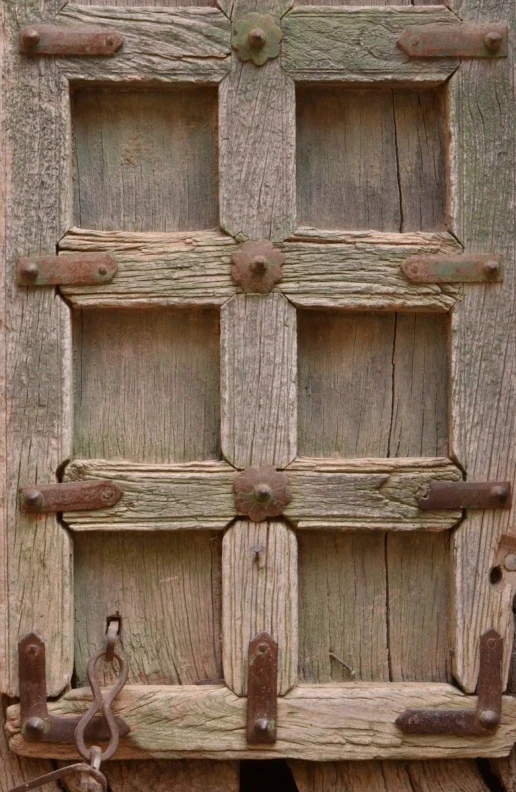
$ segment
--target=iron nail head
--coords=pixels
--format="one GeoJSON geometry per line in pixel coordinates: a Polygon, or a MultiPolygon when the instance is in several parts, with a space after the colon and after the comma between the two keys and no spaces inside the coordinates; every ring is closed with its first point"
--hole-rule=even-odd
{"type": "Polygon", "coordinates": [[[39,43],[40,39],[40,35],[38,31],[34,28],[30,28],[24,32],[23,37],[24,44],[31,47],[35,46],[39,43]]]}
{"type": "Polygon", "coordinates": [[[255,731],[260,732],[258,733],[263,733],[267,732],[269,723],[267,718],[259,718],[255,723],[255,731]]]}
{"type": "Polygon", "coordinates": [[[107,274],[107,269],[105,265],[102,265],[98,267],[98,271],[99,275],[104,276],[108,275],[107,274]]]}
{"type": "Polygon", "coordinates": [[[45,722],[40,718],[35,716],[28,719],[24,725],[24,732],[28,732],[31,736],[35,737],[39,737],[43,735],[45,731],[45,722]]]}
{"type": "Polygon", "coordinates": [[[28,507],[35,509],[40,509],[43,505],[43,496],[41,492],[37,489],[33,489],[25,493],[24,498],[24,504],[28,507]]]}
{"type": "Polygon", "coordinates": [[[516,554],[507,554],[509,555],[505,556],[504,562],[504,566],[506,570],[511,571],[516,571],[516,554]]]}
{"type": "Polygon", "coordinates": [[[496,728],[499,724],[500,720],[498,713],[493,710],[484,710],[479,713],[479,721],[482,726],[487,729],[492,729],[496,728]]]}
{"type": "Polygon", "coordinates": [[[248,37],[248,41],[251,47],[257,48],[261,48],[265,45],[266,41],[266,35],[263,29],[258,27],[255,27],[249,32],[248,37]]]}
{"type": "Polygon", "coordinates": [[[498,262],[494,260],[490,260],[485,263],[483,267],[484,273],[488,276],[495,276],[499,272],[500,266],[498,262]]]}
{"type": "Polygon", "coordinates": [[[491,489],[491,496],[498,502],[503,503],[506,501],[508,493],[506,488],[502,486],[496,486],[491,489]]]}
{"type": "Polygon", "coordinates": [[[31,280],[32,281],[36,279],[39,273],[39,269],[38,265],[34,262],[28,262],[23,265],[22,269],[22,273],[23,277],[27,280],[31,280]]]}
{"type": "Polygon", "coordinates": [[[493,51],[498,50],[502,43],[503,37],[498,31],[492,31],[487,33],[485,37],[484,42],[487,48],[493,51]]]}

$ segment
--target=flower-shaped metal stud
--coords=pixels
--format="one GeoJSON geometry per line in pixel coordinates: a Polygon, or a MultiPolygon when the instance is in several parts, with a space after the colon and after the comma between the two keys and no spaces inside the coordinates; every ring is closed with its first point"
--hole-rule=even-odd
{"type": "Polygon", "coordinates": [[[238,514],[247,515],[253,522],[262,522],[268,517],[274,517],[279,516],[290,501],[292,496],[288,483],[288,477],[286,473],[278,472],[272,465],[265,465],[260,467],[247,467],[234,483],[235,499],[235,506],[238,514]]]}
{"type": "Polygon", "coordinates": [[[276,58],[279,54],[280,48],[280,42],[283,37],[283,33],[273,17],[269,15],[263,15],[255,12],[251,12],[235,21],[233,27],[232,46],[236,51],[240,60],[245,62],[250,60],[257,66],[263,65],[270,59],[276,58]]]}
{"type": "Polygon", "coordinates": [[[282,270],[281,266],[285,257],[281,250],[273,247],[272,243],[267,240],[245,242],[232,256],[232,278],[245,292],[265,294],[270,292],[276,283],[282,279],[282,270]]]}

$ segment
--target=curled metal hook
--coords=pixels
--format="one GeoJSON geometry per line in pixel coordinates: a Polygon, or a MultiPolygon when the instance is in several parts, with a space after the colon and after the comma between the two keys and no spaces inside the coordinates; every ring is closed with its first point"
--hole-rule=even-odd
{"type": "Polygon", "coordinates": [[[19,785],[9,791],[12,792],[28,792],[33,789],[52,782],[57,781],[68,776],[80,773],[88,774],[92,778],[100,785],[102,792],[107,792],[107,780],[103,773],[96,769],[85,763],[82,762],[61,768],[32,780],[19,785]]]}
{"type": "Polygon", "coordinates": [[[107,723],[110,736],[109,746],[101,755],[101,761],[105,761],[113,756],[118,747],[120,734],[111,709],[112,703],[127,681],[128,673],[128,668],[122,656],[114,650],[114,656],[118,661],[120,666],[118,680],[103,700],[99,682],[95,675],[96,665],[99,659],[105,655],[106,651],[103,647],[93,654],[89,659],[87,666],[87,676],[93,695],[93,700],[91,706],[78,723],[75,732],[75,739],[78,751],[85,760],[91,761],[92,751],[85,746],[84,733],[86,728],[98,712],[102,713],[107,723]]]}

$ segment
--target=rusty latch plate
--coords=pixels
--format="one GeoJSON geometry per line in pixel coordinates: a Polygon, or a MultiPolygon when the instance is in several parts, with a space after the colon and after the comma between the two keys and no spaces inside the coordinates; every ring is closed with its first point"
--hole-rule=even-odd
{"type": "Polygon", "coordinates": [[[123,46],[123,39],[116,31],[106,28],[87,26],[80,26],[68,27],[45,24],[36,24],[22,28],[19,35],[19,51],[24,54],[35,55],[70,56],[112,56],[123,46]]]}
{"type": "Polygon", "coordinates": [[[23,511],[35,513],[44,513],[70,511],[97,510],[111,507],[119,501],[123,493],[117,485],[108,480],[57,483],[49,485],[41,485],[20,489],[20,504],[23,511]]]}
{"type": "Polygon", "coordinates": [[[500,724],[502,704],[502,682],[503,638],[493,628],[480,637],[480,665],[476,709],[447,709],[439,710],[407,709],[396,720],[396,724],[404,733],[421,734],[445,734],[483,736],[490,736],[500,724]]]}
{"type": "MultiPolygon", "coordinates": [[[[56,716],[49,713],[47,703],[45,656],[45,643],[35,633],[29,633],[18,644],[21,729],[24,739],[33,742],[49,742],[74,743],[75,728],[82,716],[73,717],[67,716],[56,716]]],[[[103,716],[96,716],[88,726],[86,736],[88,740],[94,742],[108,740],[110,735],[108,726],[103,716]]],[[[115,721],[121,736],[128,734],[130,729],[122,718],[115,716],[115,721]]]]}
{"type": "Polygon", "coordinates": [[[445,482],[429,482],[427,494],[418,498],[418,506],[422,510],[459,509],[466,508],[477,509],[510,508],[512,501],[512,491],[510,482],[480,482],[449,481],[445,482]]]}
{"type": "Polygon", "coordinates": [[[108,254],[88,254],[83,253],[58,256],[26,257],[17,259],[17,281],[19,285],[26,286],[71,285],[77,286],[86,285],[96,285],[111,281],[116,273],[117,265],[114,259],[108,254]]]}
{"type": "Polygon", "coordinates": [[[503,280],[502,261],[502,255],[476,254],[466,254],[453,257],[440,255],[426,256],[414,256],[407,259],[401,265],[402,272],[408,281],[412,283],[428,283],[483,282],[498,282],[503,280]]]}
{"type": "Polygon", "coordinates": [[[249,643],[248,660],[247,742],[251,744],[271,744],[276,742],[277,700],[277,673],[278,645],[267,632],[262,632],[249,643]]]}
{"type": "Polygon", "coordinates": [[[397,42],[397,46],[410,57],[417,58],[476,57],[507,57],[508,51],[508,26],[503,24],[487,24],[481,25],[464,23],[456,25],[429,25],[408,27],[403,33],[397,42]]]}

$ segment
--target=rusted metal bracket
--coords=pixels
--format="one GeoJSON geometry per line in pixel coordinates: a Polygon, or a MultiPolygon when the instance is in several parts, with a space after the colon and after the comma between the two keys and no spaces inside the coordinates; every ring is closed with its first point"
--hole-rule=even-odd
{"type": "Polygon", "coordinates": [[[512,501],[512,491],[510,482],[480,482],[447,481],[443,482],[429,482],[427,494],[418,498],[418,507],[423,510],[460,509],[464,508],[477,509],[510,508],[512,501]]]}
{"type": "Polygon", "coordinates": [[[464,254],[456,256],[435,255],[431,256],[414,256],[407,259],[401,264],[401,271],[408,281],[412,283],[443,283],[466,282],[498,282],[503,280],[502,255],[476,254],[464,254]]]}
{"type": "Polygon", "coordinates": [[[461,23],[457,25],[435,25],[411,26],[405,30],[397,42],[397,46],[410,57],[419,58],[473,57],[477,58],[490,57],[508,57],[508,26],[501,24],[486,24],[482,25],[461,23]]]}
{"type": "Polygon", "coordinates": [[[117,265],[115,261],[109,254],[88,254],[81,253],[68,255],[35,257],[25,257],[17,260],[17,281],[20,286],[78,285],[94,285],[111,281],[116,273],[117,265]]]}
{"type": "Polygon", "coordinates": [[[44,513],[70,511],[96,510],[111,507],[119,501],[123,493],[117,485],[108,480],[87,481],[59,483],[25,488],[20,490],[20,504],[23,511],[34,513],[44,513]]]}
{"type": "Polygon", "coordinates": [[[266,240],[245,242],[231,257],[232,265],[231,275],[233,279],[245,292],[265,294],[270,292],[276,283],[282,279],[282,267],[285,257],[282,251],[274,247],[270,241],[266,240]]]}
{"type": "MultiPolygon", "coordinates": [[[[33,742],[48,742],[75,743],[75,730],[82,716],[56,716],[48,712],[46,687],[45,644],[35,633],[30,633],[19,642],[19,668],[21,731],[25,740],[33,742]]],[[[86,738],[93,743],[108,740],[111,735],[105,718],[99,715],[92,720],[86,730],[86,738]]],[[[122,718],[115,716],[115,721],[121,736],[128,734],[131,729],[122,718]]]]}
{"type": "Polygon", "coordinates": [[[106,28],[87,26],[80,26],[68,27],[45,24],[36,24],[22,28],[19,35],[19,52],[30,55],[67,56],[112,56],[122,47],[124,39],[115,31],[106,28]]]}
{"type": "Polygon", "coordinates": [[[446,709],[440,710],[406,709],[394,722],[403,733],[421,734],[445,734],[483,736],[490,736],[500,725],[502,702],[502,682],[503,640],[496,630],[492,629],[482,635],[480,639],[480,665],[477,692],[477,703],[475,709],[446,709]]]}
{"type": "Polygon", "coordinates": [[[283,472],[278,472],[271,464],[258,467],[248,467],[243,472],[234,482],[235,506],[238,514],[247,515],[253,522],[261,522],[270,517],[280,516],[292,497],[291,491],[288,485],[288,475],[283,472]]]}
{"type": "Polygon", "coordinates": [[[232,45],[241,61],[251,61],[257,66],[262,66],[270,59],[276,58],[279,54],[281,41],[283,37],[282,31],[274,17],[254,12],[250,12],[235,21],[233,28],[232,45]]]}
{"type": "Polygon", "coordinates": [[[268,633],[262,632],[249,643],[248,657],[247,716],[247,742],[251,744],[270,744],[276,742],[277,724],[277,675],[278,645],[268,633]]]}

